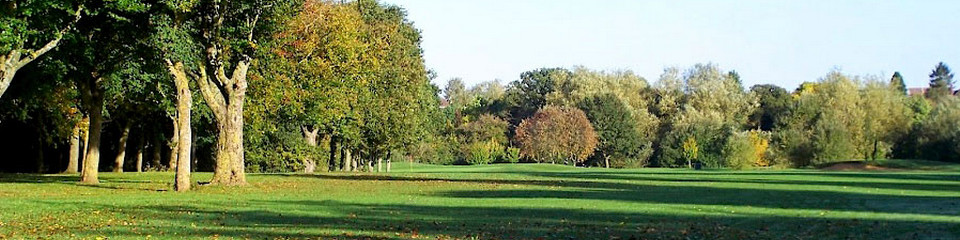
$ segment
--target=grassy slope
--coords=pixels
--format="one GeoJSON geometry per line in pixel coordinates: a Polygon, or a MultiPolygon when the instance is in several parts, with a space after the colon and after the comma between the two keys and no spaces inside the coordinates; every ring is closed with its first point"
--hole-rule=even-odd
{"type": "MultiPolygon", "coordinates": [[[[101,173],[101,186],[81,186],[74,184],[78,177],[58,175],[0,175],[0,238],[94,238],[105,235],[111,239],[173,238],[369,238],[373,239],[444,238],[547,238],[606,239],[610,236],[657,238],[715,239],[720,238],[931,238],[960,239],[960,173],[952,166],[925,171],[867,172],[828,172],[812,170],[756,171],[693,171],[681,169],[652,169],[628,170],[584,169],[547,165],[440,166],[395,164],[393,174],[250,175],[252,186],[238,189],[205,188],[185,194],[166,192],[173,177],[168,173],[101,173]]],[[[210,174],[194,174],[198,180],[210,179],[210,174]]]]}

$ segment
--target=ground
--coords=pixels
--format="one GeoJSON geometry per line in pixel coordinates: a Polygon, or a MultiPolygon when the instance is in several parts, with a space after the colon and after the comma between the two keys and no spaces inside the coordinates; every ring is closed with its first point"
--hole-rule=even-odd
{"type": "MultiPolygon", "coordinates": [[[[960,167],[951,164],[918,170],[851,171],[797,170],[765,170],[747,171],[667,169],[614,170],[531,164],[501,164],[485,166],[439,166],[397,163],[390,174],[326,173],[311,175],[281,174],[250,174],[248,187],[236,188],[201,187],[196,192],[171,193],[172,173],[102,173],[100,186],[76,185],[77,175],[0,175],[0,238],[97,239],[178,239],[185,238],[316,239],[652,239],[917,239],[960,239],[960,167]]],[[[194,174],[196,181],[210,180],[210,173],[194,174]]]]}

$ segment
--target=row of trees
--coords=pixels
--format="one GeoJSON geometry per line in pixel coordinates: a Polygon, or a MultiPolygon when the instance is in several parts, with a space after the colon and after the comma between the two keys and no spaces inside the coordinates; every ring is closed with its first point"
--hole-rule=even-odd
{"type": "Polygon", "coordinates": [[[0,134],[0,150],[16,154],[0,167],[3,171],[81,172],[81,182],[97,184],[99,171],[176,170],[176,190],[190,189],[190,171],[214,171],[212,184],[244,185],[246,172],[374,171],[389,167],[396,160],[448,164],[484,164],[494,162],[541,162],[613,167],[682,167],[700,163],[710,167],[806,166],[851,159],[918,158],[952,161],[960,160],[960,102],[953,95],[953,75],[943,63],[931,73],[931,87],[924,96],[908,96],[900,74],[888,80],[870,76],[851,76],[835,71],[791,91],[772,85],[758,85],[745,90],[738,74],[704,63],[684,70],[669,68],[653,83],[628,71],[603,72],[582,68],[542,68],[524,73],[511,83],[487,82],[468,88],[460,79],[451,79],[443,90],[429,83],[432,77],[422,62],[421,37],[402,9],[372,1],[333,2],[306,0],[168,0],[98,1],[39,0],[18,1],[2,6],[0,44],[3,65],[0,86],[0,134]]]}
{"type": "Polygon", "coordinates": [[[471,163],[472,150],[468,147],[480,142],[492,141],[502,144],[492,156],[506,155],[514,145],[528,162],[561,162],[591,166],[634,167],[652,166],[669,167],[688,167],[697,162],[712,167],[748,168],[773,166],[802,167],[840,161],[900,158],[960,161],[960,117],[956,113],[960,103],[954,95],[952,74],[946,64],[940,63],[931,74],[930,88],[922,95],[908,96],[901,74],[895,73],[890,80],[872,76],[850,76],[834,70],[815,82],[806,82],[792,92],[774,85],[758,85],[745,89],[736,71],[724,71],[712,64],[699,64],[682,72],[675,68],[668,68],[652,86],[644,79],[628,71],[602,72],[581,67],[540,69],[523,73],[520,79],[505,86],[496,81],[482,83],[467,90],[460,79],[450,79],[444,92],[450,106],[441,112],[437,141],[421,142],[425,160],[441,163],[471,163]],[[488,132],[479,139],[471,132],[488,132]]]}
{"type": "Polygon", "coordinates": [[[0,101],[0,131],[5,136],[2,148],[17,154],[3,170],[81,173],[81,183],[97,184],[99,170],[176,169],[176,190],[190,189],[190,171],[214,171],[212,185],[244,185],[246,171],[278,171],[353,170],[376,161],[422,137],[421,120],[438,105],[437,89],[430,84],[422,59],[420,33],[407,18],[404,9],[372,1],[194,0],[81,1],[46,0],[13,2],[2,7],[0,50],[4,51],[0,101]],[[103,151],[117,154],[109,159],[100,156],[103,151]]]}

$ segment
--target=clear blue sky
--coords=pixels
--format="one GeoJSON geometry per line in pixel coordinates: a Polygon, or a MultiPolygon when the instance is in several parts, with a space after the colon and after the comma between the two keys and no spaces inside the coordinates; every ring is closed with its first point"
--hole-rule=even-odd
{"type": "Polygon", "coordinates": [[[469,85],[498,78],[506,82],[516,80],[521,72],[542,67],[568,67],[579,65],[601,70],[632,70],[653,83],[665,67],[686,68],[696,63],[712,62],[727,70],[739,71],[747,87],[759,83],[773,83],[791,90],[804,81],[814,81],[836,67],[849,74],[889,75],[900,70],[910,87],[925,86],[931,69],[941,60],[960,72],[960,1],[875,0],[867,1],[839,0],[803,0],[799,1],[759,0],[714,1],[706,0],[673,0],[667,1],[613,0],[384,0],[407,9],[410,18],[423,33],[426,65],[438,73],[437,83],[442,86],[450,77],[462,77],[469,85]]]}

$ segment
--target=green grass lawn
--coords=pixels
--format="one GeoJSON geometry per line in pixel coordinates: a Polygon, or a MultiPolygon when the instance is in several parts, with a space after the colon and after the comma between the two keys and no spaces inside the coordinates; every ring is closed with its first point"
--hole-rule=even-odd
{"type": "MultiPolygon", "coordinates": [[[[190,193],[170,193],[172,173],[101,173],[102,184],[95,186],[76,185],[77,175],[0,175],[0,238],[171,239],[189,238],[314,239],[414,239],[615,239],[619,238],[714,239],[760,238],[779,239],[867,238],[872,239],[960,239],[960,172],[952,165],[921,171],[830,172],[815,170],[747,171],[664,169],[610,170],[527,164],[476,166],[445,166],[394,164],[393,174],[327,173],[312,175],[274,174],[249,174],[250,187],[237,188],[203,187],[190,193]]],[[[193,176],[198,181],[207,181],[212,175],[203,172],[193,176]]]]}

